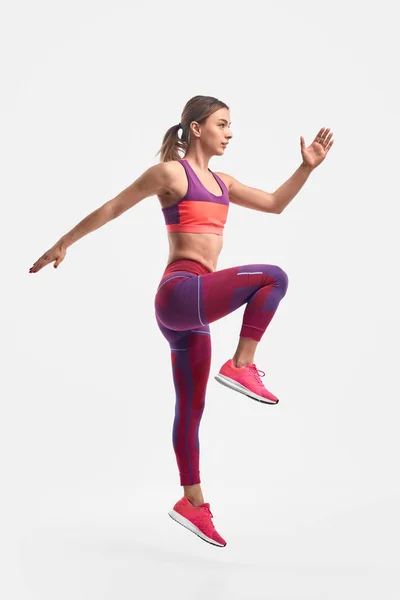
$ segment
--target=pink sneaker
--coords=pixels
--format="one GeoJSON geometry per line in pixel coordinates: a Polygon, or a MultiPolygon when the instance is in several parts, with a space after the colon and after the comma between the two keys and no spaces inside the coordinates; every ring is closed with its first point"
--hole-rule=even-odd
{"type": "Polygon", "coordinates": [[[211,512],[209,503],[204,503],[198,507],[193,506],[185,495],[175,504],[172,510],[168,513],[170,517],[197,535],[204,540],[214,545],[221,547],[226,546],[226,542],[217,532],[211,520],[213,516],[211,512]]]}
{"type": "Polygon", "coordinates": [[[248,396],[262,403],[275,404],[279,402],[278,398],[266,389],[260,378],[260,375],[265,376],[264,372],[257,369],[255,364],[251,364],[245,367],[239,368],[234,365],[231,358],[221,368],[219,374],[215,376],[215,379],[222,384],[248,396]]]}

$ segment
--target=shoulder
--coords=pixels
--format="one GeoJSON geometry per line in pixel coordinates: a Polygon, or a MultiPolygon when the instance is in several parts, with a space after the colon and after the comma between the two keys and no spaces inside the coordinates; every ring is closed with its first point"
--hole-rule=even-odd
{"type": "Polygon", "coordinates": [[[164,169],[168,172],[172,172],[172,173],[176,172],[180,172],[182,170],[183,166],[181,162],[177,160],[172,160],[160,163],[160,165],[163,165],[164,169]]]}
{"type": "MultiPolygon", "coordinates": [[[[164,191],[165,194],[173,194],[177,193],[176,186],[181,180],[183,183],[183,178],[185,174],[185,169],[182,163],[177,160],[169,160],[163,162],[157,163],[156,167],[160,179],[162,179],[164,191]]],[[[182,193],[180,189],[178,193],[182,193]]]]}
{"type": "Polygon", "coordinates": [[[148,170],[152,172],[154,178],[161,182],[163,188],[166,193],[173,191],[176,181],[177,177],[182,171],[182,166],[177,160],[168,161],[160,162],[155,165],[148,170]]]}
{"type": "Polygon", "coordinates": [[[160,167],[161,166],[166,177],[169,181],[173,181],[179,173],[184,173],[184,168],[182,164],[177,160],[173,160],[160,163],[160,167]]]}
{"type": "Polygon", "coordinates": [[[223,182],[227,188],[229,192],[233,183],[235,180],[232,176],[222,172],[218,172],[214,171],[215,174],[222,179],[223,182]]]}

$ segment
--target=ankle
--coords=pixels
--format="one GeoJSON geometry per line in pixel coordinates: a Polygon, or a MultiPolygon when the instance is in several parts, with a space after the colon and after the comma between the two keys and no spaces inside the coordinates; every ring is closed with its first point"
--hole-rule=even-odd
{"type": "Polygon", "coordinates": [[[204,503],[203,495],[200,483],[191,485],[183,486],[183,491],[184,495],[190,502],[194,506],[199,506],[204,503]]]}
{"type": "Polygon", "coordinates": [[[235,367],[240,368],[246,367],[253,362],[251,360],[239,359],[233,358],[232,361],[235,367]]]}
{"type": "Polygon", "coordinates": [[[188,495],[185,495],[185,496],[193,506],[198,507],[199,507],[204,503],[204,499],[202,498],[195,498],[188,495]]]}

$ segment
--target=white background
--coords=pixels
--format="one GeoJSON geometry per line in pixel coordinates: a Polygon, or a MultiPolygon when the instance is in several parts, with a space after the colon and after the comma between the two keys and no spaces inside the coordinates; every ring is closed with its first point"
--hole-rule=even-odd
{"type": "Polygon", "coordinates": [[[399,595],[399,425],[398,342],[399,338],[398,227],[398,51],[395,3],[257,2],[146,3],[90,1],[49,2],[11,2],[3,12],[0,28],[1,63],[2,329],[1,427],[1,592],[7,600],[171,598],[250,599],[397,599],[399,595]],[[37,274],[27,272],[34,261],[85,216],[117,194],[160,158],[156,156],[166,129],[179,122],[185,102],[196,94],[215,96],[230,105],[233,139],[224,156],[211,159],[210,169],[230,173],[244,184],[274,192],[301,164],[300,135],[308,146],[321,127],[331,127],[336,142],[325,160],[281,215],[264,214],[231,205],[218,269],[260,261],[281,266],[289,276],[289,289],[258,349],[255,364],[266,372],[265,385],[282,399],[277,407],[259,404],[218,384],[213,377],[235,350],[244,307],[211,326],[213,349],[212,370],[200,432],[202,489],[214,515],[214,525],[228,543],[224,550],[209,545],[170,519],[167,513],[182,495],[171,437],[175,402],[168,345],[156,326],[153,306],[155,291],[167,261],[168,243],[159,202],[154,196],[71,246],[57,271],[51,264],[37,274]]]}

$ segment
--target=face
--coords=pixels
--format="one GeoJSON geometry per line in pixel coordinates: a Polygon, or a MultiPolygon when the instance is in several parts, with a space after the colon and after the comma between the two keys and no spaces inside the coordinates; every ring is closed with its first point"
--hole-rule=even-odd
{"type": "Polygon", "coordinates": [[[206,152],[212,155],[222,155],[225,151],[226,145],[232,137],[232,134],[230,128],[231,123],[229,110],[225,108],[221,108],[213,113],[207,118],[206,122],[200,125],[197,130],[198,136],[201,140],[201,145],[208,151],[206,152]]]}

